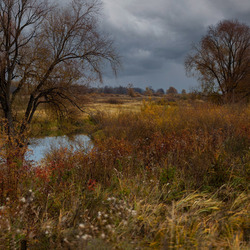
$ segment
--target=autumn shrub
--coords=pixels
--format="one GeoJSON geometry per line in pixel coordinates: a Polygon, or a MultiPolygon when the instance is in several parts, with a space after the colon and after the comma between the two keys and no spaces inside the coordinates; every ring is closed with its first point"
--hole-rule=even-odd
{"type": "MultiPolygon", "coordinates": [[[[103,135],[105,135],[105,137],[113,137],[119,139],[125,139],[131,141],[138,137],[141,137],[147,134],[151,134],[153,129],[154,129],[148,121],[144,119],[141,119],[141,114],[132,113],[128,112],[120,113],[117,114],[112,117],[108,114],[106,113],[97,112],[99,113],[94,116],[95,121],[97,122],[97,126],[99,130],[101,130],[103,135]]],[[[95,140],[95,134],[93,139],[95,140]]]]}
{"type": "Polygon", "coordinates": [[[140,114],[131,113],[121,114],[114,116],[103,116],[99,123],[103,134],[102,139],[102,143],[106,143],[105,135],[110,141],[112,137],[118,140],[125,140],[129,142],[132,148],[132,162],[134,170],[140,168],[149,169],[157,174],[170,165],[177,169],[176,173],[182,180],[186,184],[184,188],[217,187],[232,179],[232,170],[237,168],[237,172],[242,174],[249,159],[247,154],[249,143],[249,111],[248,106],[240,107],[222,106],[213,105],[205,103],[199,103],[194,105],[169,107],[168,105],[159,105],[153,102],[145,103],[140,114]]]}
{"type": "Polygon", "coordinates": [[[113,98],[115,97],[111,98],[110,98],[106,100],[107,103],[112,104],[123,104],[124,103],[121,99],[117,98],[113,98]]]}
{"type": "MultiPolygon", "coordinates": [[[[26,178],[29,173],[30,167],[28,163],[24,162],[24,155],[27,148],[27,134],[23,134],[21,135],[17,134],[14,136],[8,136],[6,132],[6,122],[3,120],[1,124],[0,137],[0,201],[2,201],[8,196],[13,198],[18,196],[20,192],[20,187],[24,181],[26,183],[26,178]]],[[[15,126],[13,129],[16,130],[15,126]]]]}
{"type": "Polygon", "coordinates": [[[123,171],[125,172],[129,170],[132,150],[131,144],[125,140],[118,140],[111,137],[104,141],[100,140],[95,141],[95,147],[87,152],[78,149],[73,153],[71,149],[63,148],[52,152],[48,155],[44,164],[41,168],[37,168],[37,174],[43,179],[49,181],[50,185],[54,184],[57,188],[62,185],[67,186],[71,181],[82,185],[86,184],[88,180],[92,179],[102,183],[109,183],[115,170],[123,171]]]}

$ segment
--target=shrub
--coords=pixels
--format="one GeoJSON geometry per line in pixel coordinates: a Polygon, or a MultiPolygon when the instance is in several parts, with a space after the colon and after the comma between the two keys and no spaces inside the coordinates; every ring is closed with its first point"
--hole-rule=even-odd
{"type": "Polygon", "coordinates": [[[110,104],[123,104],[124,103],[121,99],[117,98],[109,98],[106,102],[110,104]]]}

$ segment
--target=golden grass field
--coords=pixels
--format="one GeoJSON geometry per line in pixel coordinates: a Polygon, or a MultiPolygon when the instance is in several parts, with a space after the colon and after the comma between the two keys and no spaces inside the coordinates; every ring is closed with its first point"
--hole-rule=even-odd
{"type": "Polygon", "coordinates": [[[127,96],[118,96],[112,95],[110,96],[100,96],[96,98],[92,98],[94,99],[89,103],[87,103],[84,109],[85,111],[89,113],[98,112],[107,112],[111,114],[115,114],[121,112],[139,112],[141,108],[143,102],[143,98],[139,98],[135,99],[136,98],[130,98],[127,96]],[[111,101],[111,103],[113,99],[114,101],[118,100],[118,104],[112,104],[108,103],[111,101]]]}
{"type": "MultiPolygon", "coordinates": [[[[97,114],[102,113],[108,115],[117,115],[123,113],[136,113],[140,112],[144,102],[147,100],[152,99],[156,100],[162,98],[158,97],[151,98],[149,97],[139,97],[133,98],[126,95],[102,94],[89,94],[79,99],[80,107],[82,108],[83,112],[74,108],[66,115],[69,117],[64,117],[62,126],[59,125],[55,116],[49,112],[42,108],[38,109],[34,116],[33,122],[31,125],[31,132],[33,136],[38,137],[46,135],[57,135],[63,128],[67,128],[66,129],[65,133],[76,133],[73,131],[80,129],[75,127],[72,123],[72,121],[76,121],[80,122],[80,126],[83,127],[82,124],[91,117],[93,117],[97,114]],[[66,119],[67,121],[65,126],[64,124],[66,119]]],[[[87,130],[83,129],[80,133],[89,133],[88,128],[87,130]]]]}

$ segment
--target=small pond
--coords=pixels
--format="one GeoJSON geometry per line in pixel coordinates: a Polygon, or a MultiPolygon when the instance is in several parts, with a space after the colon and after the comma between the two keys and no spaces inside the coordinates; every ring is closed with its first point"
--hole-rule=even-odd
{"type": "Polygon", "coordinates": [[[76,150],[80,149],[87,150],[87,148],[91,147],[91,140],[88,136],[79,134],[81,135],[67,136],[46,137],[40,138],[34,138],[30,139],[30,145],[28,146],[28,150],[26,154],[25,159],[30,161],[39,162],[43,159],[48,152],[54,149],[57,149],[61,147],[71,148],[73,151],[76,150]]]}

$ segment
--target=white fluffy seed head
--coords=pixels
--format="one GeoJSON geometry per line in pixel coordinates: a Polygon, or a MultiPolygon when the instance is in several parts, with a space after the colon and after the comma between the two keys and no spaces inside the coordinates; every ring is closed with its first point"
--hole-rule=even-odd
{"type": "Polygon", "coordinates": [[[23,197],[19,200],[24,203],[26,202],[26,201],[25,197],[23,197]]]}

